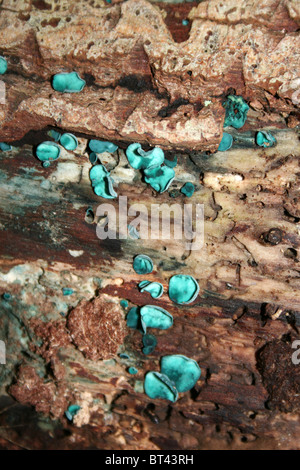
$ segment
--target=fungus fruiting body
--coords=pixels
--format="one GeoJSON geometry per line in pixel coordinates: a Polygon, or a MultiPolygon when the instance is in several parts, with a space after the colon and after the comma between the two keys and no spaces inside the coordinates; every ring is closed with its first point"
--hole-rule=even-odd
{"type": "Polygon", "coordinates": [[[152,298],[158,298],[162,296],[163,292],[163,287],[161,283],[155,282],[145,281],[143,281],[139,283],[139,288],[141,292],[149,292],[152,298]]]}
{"type": "Polygon", "coordinates": [[[54,90],[64,93],[73,93],[82,91],[86,83],[84,80],[79,77],[78,73],[74,71],[70,73],[65,73],[65,72],[54,75],[52,82],[52,86],[54,90]]]}
{"type": "Polygon", "coordinates": [[[110,142],[106,141],[101,141],[92,139],[89,143],[89,147],[91,151],[96,153],[100,154],[104,152],[108,152],[111,153],[115,152],[118,148],[118,146],[110,142]]]}
{"type": "Polygon", "coordinates": [[[151,150],[147,152],[144,151],[139,143],[134,143],[129,145],[126,151],[126,155],[129,163],[134,169],[140,169],[144,170],[160,166],[164,161],[164,152],[158,147],[156,147],[151,150]]]}
{"type": "Polygon", "coordinates": [[[189,24],[189,20],[185,19],[182,20],[182,25],[185,26],[187,26],[189,24]]]}
{"type": "Polygon", "coordinates": [[[175,175],[175,171],[171,168],[167,166],[157,167],[147,169],[144,171],[145,177],[145,182],[149,184],[156,192],[162,193],[166,191],[169,187],[174,179],[175,175]]]}
{"type": "Polygon", "coordinates": [[[132,307],[129,311],[126,318],[127,326],[130,328],[135,329],[143,332],[141,324],[141,319],[138,307],[132,307]]]}
{"type": "Polygon", "coordinates": [[[150,398],[154,399],[159,398],[166,399],[172,402],[176,402],[178,397],[178,393],[174,384],[166,375],[151,371],[147,373],[145,378],[144,387],[145,392],[150,398]]]}
{"type": "Polygon", "coordinates": [[[126,309],[128,306],[128,301],[126,300],[121,300],[120,303],[121,307],[126,309]]]}
{"type": "Polygon", "coordinates": [[[10,293],[6,292],[2,295],[4,296],[2,296],[5,301],[10,301],[12,297],[12,295],[10,293]]]}
{"type": "Polygon", "coordinates": [[[134,375],[135,375],[139,372],[138,371],[135,367],[129,367],[128,370],[129,374],[134,375]]]}
{"type": "Polygon", "coordinates": [[[47,132],[48,136],[52,138],[57,142],[60,140],[61,134],[62,133],[58,133],[60,132],[53,130],[55,129],[52,129],[47,132]]]}
{"type": "Polygon", "coordinates": [[[90,171],[90,177],[95,194],[104,198],[108,199],[112,199],[117,197],[117,193],[113,190],[113,183],[109,173],[103,165],[99,164],[94,166],[90,171]]]}
{"type": "Polygon", "coordinates": [[[173,317],[169,312],[162,308],[157,306],[151,305],[146,305],[140,308],[140,313],[142,326],[145,333],[146,333],[147,327],[160,329],[164,330],[170,328],[173,324],[173,317]]]}
{"type": "Polygon", "coordinates": [[[66,296],[72,295],[74,292],[75,291],[71,288],[63,288],[62,291],[63,291],[63,295],[66,296]]]}
{"type": "Polygon", "coordinates": [[[63,147],[67,150],[73,151],[74,150],[78,147],[78,141],[76,137],[72,134],[68,133],[64,133],[60,138],[60,142],[63,147]]]}
{"type": "Polygon", "coordinates": [[[171,300],[175,303],[180,304],[188,304],[194,301],[197,297],[199,293],[199,286],[196,280],[192,276],[188,275],[175,275],[171,277],[169,284],[169,296],[171,300]]]}
{"type": "Polygon", "coordinates": [[[194,185],[192,183],[188,182],[189,183],[185,183],[185,185],[181,188],[181,192],[187,197],[191,197],[194,193],[195,189],[194,185]]]}
{"type": "Polygon", "coordinates": [[[144,334],[143,337],[143,350],[142,350],[145,355],[147,355],[151,354],[154,350],[157,344],[157,340],[155,336],[151,334],[144,334]]]}
{"type": "Polygon", "coordinates": [[[161,372],[169,377],[169,378],[175,385],[178,392],[184,392],[188,391],[193,388],[196,383],[201,375],[201,370],[198,364],[195,360],[188,358],[182,355],[172,355],[168,356],[164,356],[161,361],[161,372]]]}
{"type": "Polygon", "coordinates": [[[42,162],[56,160],[60,155],[61,150],[59,146],[55,143],[50,141],[45,141],[38,145],[36,150],[36,154],[39,159],[39,160],[44,161],[42,162]]]}
{"type": "Polygon", "coordinates": [[[128,234],[131,239],[136,240],[140,238],[140,235],[138,231],[135,226],[134,226],[130,224],[128,226],[128,234]]]}
{"type": "Polygon", "coordinates": [[[134,258],[133,263],[133,267],[134,271],[138,274],[150,274],[153,270],[153,263],[151,259],[151,258],[146,255],[138,255],[134,258]]]}
{"type": "Polygon", "coordinates": [[[12,146],[9,144],[2,142],[0,142],[0,150],[4,151],[8,151],[12,150],[12,146]]]}
{"type": "Polygon", "coordinates": [[[229,134],[225,132],[224,131],[223,136],[218,148],[218,151],[225,151],[229,150],[232,146],[233,142],[233,137],[229,134]]]}
{"type": "Polygon", "coordinates": [[[173,160],[174,161],[172,161],[165,159],[164,161],[165,165],[171,168],[172,168],[176,167],[177,163],[177,156],[175,156],[173,160]]]}
{"type": "Polygon", "coordinates": [[[276,138],[268,131],[259,131],[256,135],[256,144],[260,146],[266,148],[274,146],[276,143],[276,138]]]}
{"type": "Polygon", "coordinates": [[[6,59],[2,56],[0,56],[0,74],[2,75],[6,72],[8,67],[6,59]]]}
{"type": "Polygon", "coordinates": [[[95,152],[91,152],[89,156],[89,160],[93,165],[97,163],[98,159],[98,157],[96,153],[95,152]]]}
{"type": "Polygon", "coordinates": [[[249,107],[248,105],[241,96],[229,95],[223,105],[226,111],[224,125],[224,127],[231,126],[237,129],[241,128],[245,124],[249,107]]]}
{"type": "Polygon", "coordinates": [[[69,421],[72,421],[74,417],[79,411],[81,409],[79,405],[70,405],[68,409],[65,413],[66,416],[69,421]]]}

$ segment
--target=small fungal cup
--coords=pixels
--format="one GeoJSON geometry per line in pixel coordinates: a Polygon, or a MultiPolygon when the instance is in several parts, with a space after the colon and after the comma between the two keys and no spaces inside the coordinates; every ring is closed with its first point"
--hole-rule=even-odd
{"type": "Polygon", "coordinates": [[[82,91],[86,83],[83,79],[81,79],[77,72],[74,71],[70,73],[59,73],[54,76],[52,80],[52,86],[54,90],[64,93],[74,93],[82,91]]]}
{"type": "Polygon", "coordinates": [[[134,271],[138,274],[150,274],[153,270],[153,263],[151,259],[151,258],[146,255],[137,255],[134,259],[133,263],[133,267],[134,271]]]}
{"type": "Polygon", "coordinates": [[[159,398],[168,400],[172,402],[176,402],[178,397],[178,393],[176,389],[175,385],[166,375],[156,372],[151,372],[153,371],[147,373],[145,377],[144,388],[145,392],[150,398],[154,399],[159,398]]]}
{"type": "Polygon", "coordinates": [[[71,151],[75,150],[78,146],[78,141],[76,137],[72,134],[68,133],[64,133],[60,138],[60,144],[67,150],[71,151]]]}
{"type": "Polygon", "coordinates": [[[2,56],[0,56],[0,75],[2,75],[6,72],[8,67],[6,59],[2,56]]]}
{"type": "Polygon", "coordinates": [[[188,275],[175,275],[171,277],[169,284],[169,296],[171,300],[175,303],[180,304],[188,304],[194,301],[197,297],[199,293],[199,286],[196,280],[192,276],[188,275]]]}
{"type": "Polygon", "coordinates": [[[42,161],[50,161],[58,159],[60,155],[61,150],[59,146],[55,143],[50,141],[45,141],[37,146],[36,153],[37,157],[42,161]]]}
{"type": "Polygon", "coordinates": [[[198,364],[195,360],[188,358],[182,355],[170,355],[168,356],[164,356],[161,361],[161,373],[167,375],[170,380],[174,383],[178,392],[185,392],[191,390],[199,379],[201,375],[201,370],[198,364]]]}

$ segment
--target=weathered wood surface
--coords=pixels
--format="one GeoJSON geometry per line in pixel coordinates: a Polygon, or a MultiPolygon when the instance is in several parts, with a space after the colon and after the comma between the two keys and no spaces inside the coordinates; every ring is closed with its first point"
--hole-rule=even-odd
{"type": "MultiPolygon", "coordinates": [[[[240,132],[234,131],[236,142],[231,151],[209,155],[193,149],[189,141],[189,152],[179,154],[176,177],[170,189],[173,193],[187,181],[195,183],[196,192],[188,201],[180,192],[175,199],[167,192],[158,196],[143,182],[140,173],[129,168],[122,149],[118,150],[117,164],[111,173],[118,195],[128,196],[129,205],[138,202],[149,206],[154,203],[203,203],[205,210],[205,245],[200,251],[186,252],[184,241],[150,240],[99,240],[96,235],[96,222],[89,224],[85,217],[88,206],[94,211],[103,200],[94,195],[88,175],[91,166],[86,150],[87,140],[81,136],[79,149],[73,153],[63,151],[60,159],[44,169],[34,156],[32,145],[45,139],[45,126],[58,124],[56,117],[52,120],[35,114],[40,108],[36,106],[33,112],[31,90],[38,85],[46,90],[52,69],[48,71],[34,81],[28,71],[24,77],[18,72],[8,75],[8,90],[12,79],[21,90],[25,82],[30,89],[24,92],[30,112],[20,115],[16,109],[5,122],[0,135],[20,138],[29,130],[41,130],[29,134],[24,145],[19,144],[10,152],[0,153],[1,190],[0,194],[1,246],[0,293],[11,292],[12,298],[9,302],[1,300],[0,331],[7,344],[7,366],[0,366],[1,391],[0,446],[13,448],[202,449],[260,448],[299,449],[299,367],[291,363],[292,341],[299,338],[300,315],[299,286],[299,139],[295,106],[288,96],[259,85],[254,87],[257,100],[250,109],[247,123],[240,132]],[[119,351],[129,353],[130,360],[90,361],[74,346],[68,330],[66,316],[83,299],[92,300],[106,293],[116,302],[126,298],[130,305],[158,304],[174,315],[173,329],[157,333],[158,345],[153,354],[144,357],[140,333],[128,330],[124,343],[121,335],[119,351]],[[171,405],[161,400],[151,401],[143,392],[141,386],[146,370],[159,370],[160,357],[167,354],[184,354],[197,360],[202,369],[202,377],[192,392],[181,395],[178,402],[171,405]],[[179,273],[192,274],[200,284],[200,295],[193,304],[182,307],[174,305],[166,295],[169,277],[179,273]],[[166,293],[156,301],[138,291],[137,285],[141,278],[132,270],[132,258],[139,253],[148,254],[154,260],[155,270],[147,279],[162,282],[166,293]],[[278,145],[269,149],[260,149],[254,145],[254,131],[263,126],[271,127],[278,145]],[[70,402],[80,403],[83,410],[75,426],[68,424],[62,413],[70,402]],[[260,108],[261,98],[259,86],[268,96],[268,109],[260,108]],[[140,372],[134,378],[126,372],[129,365],[136,365],[140,372]],[[68,298],[62,295],[62,287],[72,287],[75,293],[68,298]],[[57,421],[33,413],[26,402],[57,421]],[[14,403],[7,393],[14,395],[23,405],[14,403]],[[294,128],[287,128],[287,120],[294,128]]],[[[288,37],[297,29],[288,14],[298,4],[291,2],[277,2],[282,33],[278,33],[277,15],[266,21],[260,13],[244,19],[213,18],[217,25],[228,28],[237,23],[263,28],[263,36],[269,40],[267,31],[288,37]]],[[[86,135],[97,133],[100,128],[89,128],[84,122],[81,128],[61,119],[59,129],[77,130],[86,135]]],[[[73,108],[82,99],[83,109],[92,96],[101,97],[106,90],[87,88],[85,98],[72,97],[73,108]]],[[[193,12],[192,32],[204,11],[204,1],[193,12]]],[[[184,131],[172,145],[166,136],[166,147],[183,148],[184,131]]],[[[112,134],[108,129],[99,131],[99,137],[113,138],[117,125],[111,120],[112,134]]],[[[234,81],[238,94],[247,90],[245,83],[234,81]]],[[[63,113],[67,109],[65,96],[56,109],[63,113]]],[[[128,9],[133,2],[129,1],[110,7],[128,9]]],[[[151,144],[159,142],[155,134],[144,139],[151,144]]],[[[212,149],[218,140],[217,135],[208,141],[212,149]]],[[[32,18],[47,13],[33,9],[32,18]]],[[[185,96],[182,87],[172,99],[185,96]]],[[[137,1],[152,11],[156,11],[149,3],[137,1]]],[[[138,94],[130,91],[128,100],[133,100],[138,94]]],[[[122,86],[118,93],[123,97],[127,92],[122,86]]],[[[131,140],[119,134],[120,141],[131,140]]],[[[170,150],[167,156],[171,158],[176,154],[170,150]]],[[[5,8],[4,14],[16,15],[5,8]]],[[[202,142],[199,148],[206,150],[206,144],[202,142]]],[[[59,57],[49,63],[59,64],[59,57]]],[[[211,22],[209,11],[204,14],[211,22]]],[[[66,59],[73,66],[72,57],[66,59]]],[[[111,202],[117,207],[118,199],[111,202]]]]}

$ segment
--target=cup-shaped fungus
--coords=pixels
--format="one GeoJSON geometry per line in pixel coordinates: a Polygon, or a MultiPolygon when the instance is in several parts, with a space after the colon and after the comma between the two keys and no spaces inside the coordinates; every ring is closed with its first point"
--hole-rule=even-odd
{"type": "Polygon", "coordinates": [[[232,146],[233,142],[233,137],[229,133],[223,132],[222,140],[221,141],[218,148],[218,151],[225,151],[229,150],[232,146]]]}
{"type": "Polygon", "coordinates": [[[159,298],[162,296],[163,292],[163,286],[162,284],[158,282],[157,282],[144,281],[140,282],[138,286],[141,292],[149,292],[152,298],[159,298]]]}
{"type": "Polygon", "coordinates": [[[110,142],[106,141],[101,141],[93,139],[89,141],[89,147],[92,152],[98,153],[100,154],[104,152],[108,152],[111,153],[115,152],[118,148],[118,146],[110,142]]]}
{"type": "Polygon", "coordinates": [[[193,194],[195,190],[195,188],[193,184],[189,182],[188,182],[184,184],[184,185],[181,189],[181,193],[182,193],[187,197],[191,197],[193,194]]]}
{"type": "Polygon", "coordinates": [[[5,73],[6,72],[8,67],[6,59],[2,56],[0,56],[0,73],[1,75],[5,73]]]}
{"type": "Polygon", "coordinates": [[[144,171],[145,177],[145,182],[149,184],[156,192],[162,193],[166,191],[169,187],[174,179],[175,175],[175,171],[167,166],[163,166],[161,167],[156,167],[147,169],[144,171]]]}
{"type": "Polygon", "coordinates": [[[9,144],[2,142],[0,142],[0,150],[3,151],[8,151],[12,150],[12,146],[9,144]]]}
{"type": "Polygon", "coordinates": [[[133,263],[133,267],[134,271],[138,274],[150,274],[153,270],[153,263],[151,259],[151,258],[146,255],[137,255],[134,259],[133,263]]]}
{"type": "Polygon", "coordinates": [[[164,330],[170,328],[173,324],[173,316],[169,312],[162,308],[157,306],[151,305],[146,305],[140,308],[141,321],[144,332],[146,333],[147,327],[160,329],[164,330]]]}
{"type": "Polygon", "coordinates": [[[201,375],[201,370],[198,364],[195,360],[188,358],[182,355],[171,355],[169,356],[164,356],[161,361],[161,372],[167,376],[175,385],[178,392],[184,392],[188,391],[193,388],[196,383],[201,375]]]}
{"type": "Polygon", "coordinates": [[[261,146],[265,148],[271,147],[275,145],[276,143],[276,138],[268,131],[258,131],[256,135],[256,141],[257,145],[261,146]]]}
{"type": "Polygon", "coordinates": [[[223,105],[226,111],[224,125],[224,127],[231,126],[237,129],[241,128],[245,124],[249,107],[248,105],[242,97],[243,96],[229,95],[223,105]]]}
{"type": "Polygon", "coordinates": [[[74,72],[67,73],[65,72],[54,75],[52,82],[52,86],[54,90],[64,93],[73,93],[82,91],[86,83],[83,79],[80,78],[77,72],[73,71],[74,72]]]}
{"type": "Polygon", "coordinates": [[[61,150],[59,146],[55,143],[50,141],[45,141],[38,145],[36,150],[36,154],[39,159],[40,160],[44,162],[47,161],[52,161],[57,159],[60,155],[61,150]]]}
{"type": "Polygon", "coordinates": [[[117,193],[114,191],[113,186],[112,180],[109,173],[103,165],[99,164],[94,166],[90,171],[90,177],[95,194],[102,197],[107,199],[111,199],[117,197],[117,193]]]}
{"type": "Polygon", "coordinates": [[[142,350],[145,355],[151,354],[154,350],[157,344],[157,340],[155,336],[151,334],[144,334],[143,337],[143,350],[142,350]]]}
{"type": "Polygon", "coordinates": [[[78,147],[78,141],[76,137],[72,134],[68,133],[64,133],[60,138],[60,144],[67,150],[73,151],[74,150],[78,147]]]}
{"type": "Polygon", "coordinates": [[[164,154],[163,150],[158,147],[156,147],[151,150],[147,152],[144,151],[139,143],[134,143],[129,145],[126,151],[126,155],[129,163],[134,169],[143,169],[141,170],[149,169],[155,167],[159,167],[164,161],[164,154]]]}
{"type": "Polygon", "coordinates": [[[159,398],[166,399],[172,402],[176,402],[178,397],[178,393],[174,384],[166,375],[156,372],[152,372],[152,371],[147,373],[145,377],[144,388],[145,392],[150,398],[154,399],[159,398]]]}
{"type": "Polygon", "coordinates": [[[199,286],[196,280],[192,276],[188,275],[175,275],[171,277],[169,284],[169,296],[171,300],[175,303],[180,304],[188,304],[194,301],[197,297],[199,293],[199,286]]]}

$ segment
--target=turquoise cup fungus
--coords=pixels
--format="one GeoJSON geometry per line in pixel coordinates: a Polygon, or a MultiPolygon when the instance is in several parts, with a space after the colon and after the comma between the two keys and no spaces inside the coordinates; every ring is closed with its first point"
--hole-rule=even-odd
{"type": "Polygon", "coordinates": [[[112,199],[117,197],[117,193],[113,190],[113,183],[109,173],[103,165],[99,164],[94,165],[90,171],[90,177],[91,181],[95,194],[104,198],[108,199],[112,199]]]}
{"type": "Polygon", "coordinates": [[[144,334],[143,337],[143,350],[142,350],[145,355],[147,355],[151,354],[154,350],[157,344],[157,340],[155,336],[151,334],[144,334]]]}
{"type": "Polygon", "coordinates": [[[76,137],[72,134],[68,133],[64,133],[60,138],[60,144],[67,150],[71,151],[75,150],[78,146],[78,141],[76,137]]]}
{"type": "Polygon", "coordinates": [[[147,373],[145,377],[144,388],[145,392],[150,398],[154,399],[159,398],[168,400],[172,402],[176,402],[178,397],[178,393],[176,389],[175,385],[166,375],[156,372],[151,372],[153,371],[147,373]]]}
{"type": "Polygon", "coordinates": [[[225,151],[229,150],[232,146],[233,142],[233,138],[229,133],[223,132],[222,140],[221,141],[218,148],[218,151],[225,151]]]}
{"type": "Polygon", "coordinates": [[[58,144],[55,143],[50,141],[45,141],[38,145],[36,150],[36,154],[39,159],[40,160],[44,162],[47,161],[52,161],[58,159],[60,155],[61,150],[58,144]]]}
{"type": "Polygon", "coordinates": [[[201,370],[198,364],[195,360],[188,358],[182,355],[170,355],[168,356],[164,356],[161,361],[161,373],[167,375],[170,380],[174,383],[178,392],[185,392],[191,390],[199,379],[201,375],[201,370]]]}
{"type": "Polygon", "coordinates": [[[163,286],[162,284],[158,282],[157,282],[144,281],[140,282],[138,286],[141,292],[146,292],[150,293],[151,297],[154,298],[159,298],[162,296],[163,292],[163,286]]]}
{"type": "Polygon", "coordinates": [[[52,86],[54,90],[64,93],[73,93],[82,91],[86,83],[84,80],[79,77],[78,73],[74,71],[70,73],[62,72],[64,73],[59,73],[54,76],[52,80],[52,86]]]}
{"type": "Polygon", "coordinates": [[[70,405],[68,409],[65,413],[66,416],[69,421],[73,421],[74,416],[78,413],[81,408],[80,406],[76,405],[70,405]]]}
{"type": "Polygon", "coordinates": [[[164,161],[164,152],[158,147],[156,147],[151,150],[147,152],[144,151],[139,143],[134,143],[129,145],[126,151],[126,154],[128,161],[132,168],[142,170],[148,169],[160,166],[164,161]]]}
{"type": "Polygon", "coordinates": [[[12,146],[9,144],[2,142],[0,142],[0,150],[3,151],[8,151],[12,150],[12,146]]]}
{"type": "Polygon", "coordinates": [[[157,167],[151,168],[144,170],[145,182],[149,184],[156,192],[162,193],[166,191],[170,186],[175,177],[175,171],[171,168],[167,166],[163,166],[161,167],[157,167]]]}
{"type": "Polygon", "coordinates": [[[140,308],[140,312],[142,328],[146,334],[147,327],[160,329],[164,330],[170,328],[173,324],[173,316],[166,310],[158,306],[150,305],[146,305],[140,308]]]}
{"type": "Polygon", "coordinates": [[[0,56],[0,75],[2,75],[6,72],[8,67],[7,60],[2,56],[0,56]]]}
{"type": "Polygon", "coordinates": [[[276,143],[276,138],[268,131],[258,131],[256,135],[256,144],[262,147],[267,148],[274,146],[276,143]]]}
{"type": "Polygon", "coordinates": [[[140,312],[138,307],[132,307],[129,311],[126,318],[127,327],[143,332],[143,330],[141,320],[140,312]]]}
{"type": "Polygon", "coordinates": [[[55,142],[59,142],[61,135],[61,133],[53,129],[52,129],[47,132],[47,135],[55,140],[55,142]]]}
{"type": "Polygon", "coordinates": [[[223,105],[226,111],[225,116],[224,127],[231,126],[237,129],[241,128],[245,124],[249,107],[248,105],[242,97],[243,96],[229,95],[223,105]]]}
{"type": "Polygon", "coordinates": [[[133,267],[134,271],[138,274],[150,274],[153,270],[153,263],[150,257],[149,256],[140,254],[142,255],[136,255],[133,261],[133,267]]]}
{"type": "Polygon", "coordinates": [[[180,304],[188,304],[194,301],[197,297],[199,293],[199,286],[196,280],[192,276],[188,275],[175,275],[171,277],[169,284],[169,296],[171,300],[175,303],[180,304]]]}
{"type": "Polygon", "coordinates": [[[112,153],[116,151],[118,148],[118,146],[110,142],[106,141],[101,141],[93,139],[89,141],[89,147],[91,151],[97,154],[100,154],[104,152],[112,153]]]}
{"type": "Polygon", "coordinates": [[[183,187],[181,189],[181,193],[183,193],[186,197],[190,197],[194,194],[195,188],[193,184],[189,182],[187,183],[185,183],[183,187]]]}

